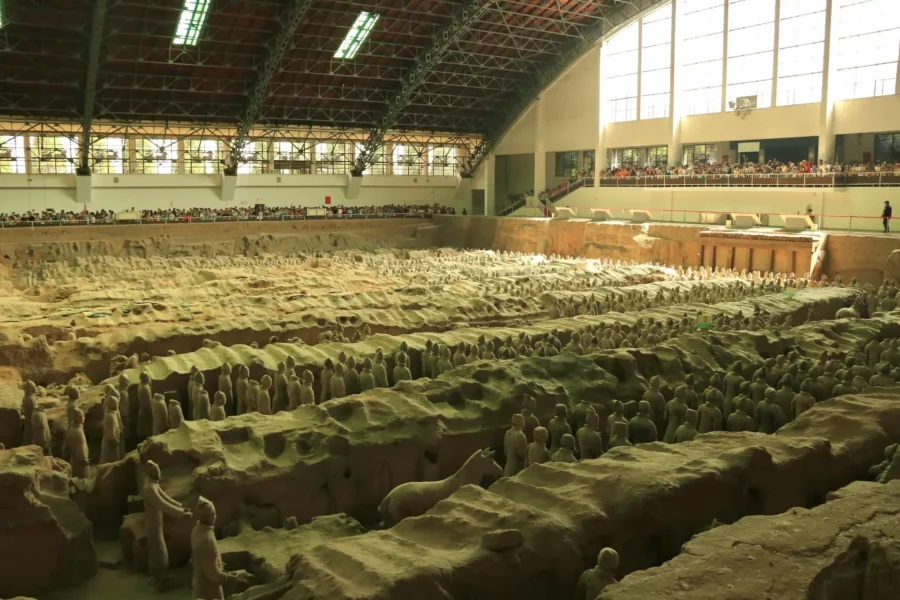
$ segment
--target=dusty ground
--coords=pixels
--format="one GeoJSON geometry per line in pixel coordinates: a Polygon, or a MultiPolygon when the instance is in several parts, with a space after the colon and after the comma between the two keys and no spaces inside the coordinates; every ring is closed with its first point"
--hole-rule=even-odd
{"type": "MultiPolygon", "coordinates": [[[[176,589],[160,596],[150,591],[148,577],[123,564],[115,537],[130,506],[139,461],[150,457],[161,464],[166,492],[187,504],[201,494],[214,500],[228,539],[229,565],[271,576],[298,547],[306,581],[269,581],[282,592],[241,598],[332,599],[469,598],[505,600],[502,590],[516,590],[517,597],[542,600],[569,597],[574,581],[601,544],[618,546],[623,574],[664,563],[716,517],[732,522],[752,513],[779,514],[793,507],[818,505],[826,494],[852,481],[882,454],[887,439],[900,431],[895,395],[834,403],[779,436],[711,434],[684,446],[647,445],[574,466],[540,465],[484,490],[469,485],[430,513],[387,531],[375,531],[379,499],[397,482],[441,478],[454,472],[475,449],[502,448],[506,426],[526,393],[537,400],[536,414],[544,425],[557,403],[594,405],[605,424],[617,401],[639,401],[652,375],[662,376],[670,393],[690,372],[705,379],[741,360],[747,378],[769,358],[797,347],[814,359],[824,350],[857,351],[872,340],[899,337],[897,314],[850,326],[832,322],[835,311],[851,303],[857,291],[832,288],[704,301],[712,290],[745,289],[750,283],[733,275],[704,280],[655,264],[657,260],[690,264],[702,247],[680,228],[652,237],[628,228],[619,241],[596,237],[578,247],[571,235],[551,232],[540,250],[584,252],[595,259],[421,247],[438,238],[448,246],[468,244],[436,235],[427,223],[410,223],[394,248],[385,232],[376,244],[316,231],[296,242],[286,231],[268,243],[219,241],[206,230],[197,252],[157,238],[136,249],[119,238],[100,248],[81,238],[44,246],[39,261],[23,242],[16,242],[0,272],[0,439],[13,446],[24,379],[40,384],[39,402],[49,410],[56,454],[65,434],[63,388],[70,381],[80,387],[92,457],[99,442],[99,400],[103,385],[122,368],[132,381],[146,368],[157,392],[183,396],[191,365],[203,371],[211,394],[223,362],[248,365],[255,381],[289,356],[314,374],[317,395],[324,362],[343,353],[361,359],[383,348],[391,368],[401,342],[408,345],[414,381],[272,416],[244,415],[213,424],[200,421],[156,437],[118,463],[96,467],[84,497],[95,532],[99,571],[81,584],[36,595],[39,600],[190,599],[185,530],[168,530],[176,589]],[[692,330],[656,345],[625,351],[587,349],[584,356],[534,357],[468,364],[429,380],[422,357],[427,342],[455,345],[553,333],[566,345],[574,334],[619,324],[633,326],[639,318],[712,320],[716,314],[751,316],[758,306],[769,314],[751,329],[702,334],[692,330]],[[613,301],[623,291],[646,299],[647,305],[603,314],[561,314],[555,303],[613,301]],[[522,550],[502,557],[481,548],[483,534],[505,527],[519,529],[526,539],[522,550]],[[320,515],[350,514],[343,527],[327,528],[315,545],[298,529],[289,537],[282,525],[291,516],[303,525],[320,515]],[[240,541],[272,538],[283,552],[241,554],[240,541]],[[650,307],[656,294],[671,298],[676,289],[685,297],[650,307]]],[[[498,230],[491,241],[472,245],[513,248],[528,237],[498,230]]]]}

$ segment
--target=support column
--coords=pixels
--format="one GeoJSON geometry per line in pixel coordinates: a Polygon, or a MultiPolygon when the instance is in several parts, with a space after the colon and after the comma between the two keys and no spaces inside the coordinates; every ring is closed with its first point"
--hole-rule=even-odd
{"type": "Polygon", "coordinates": [[[773,56],[773,74],[771,90],[771,101],[770,106],[774,107],[777,106],[777,83],[779,71],[779,57],[780,17],[780,8],[781,0],[776,0],[775,5],[774,37],[773,56]]]}
{"type": "Polygon", "coordinates": [[[492,151],[483,161],[482,166],[484,169],[485,193],[485,216],[492,216],[496,214],[495,166],[496,156],[492,151]]]}
{"type": "Polygon", "coordinates": [[[534,192],[536,196],[547,187],[546,158],[544,127],[544,102],[542,96],[536,100],[533,112],[535,121],[534,162],[534,192]]]}
{"type": "MultiPolygon", "coordinates": [[[[599,187],[599,180],[601,173],[607,169],[607,151],[605,141],[605,113],[603,103],[602,77],[598,77],[599,82],[598,95],[598,124],[597,141],[595,149],[595,160],[594,171],[595,185],[599,187]]],[[[596,50],[599,55],[598,63],[600,66],[597,73],[602,73],[602,52],[599,46],[596,50]]]]}
{"type": "Polygon", "coordinates": [[[185,163],[185,142],[184,138],[179,138],[176,143],[177,159],[177,174],[186,174],[185,163]]]}
{"type": "Polygon", "coordinates": [[[676,25],[678,18],[679,0],[672,0],[672,14],[671,37],[672,51],[670,55],[670,95],[669,114],[671,121],[671,128],[672,132],[667,151],[667,163],[671,166],[681,164],[683,151],[681,141],[681,116],[683,111],[680,102],[680,97],[678,93],[680,78],[680,62],[677,58],[681,45],[676,42],[676,25]]]}
{"type": "Polygon", "coordinates": [[[725,112],[727,105],[727,78],[728,56],[729,22],[729,1],[725,0],[724,5],[723,43],[722,66],[722,82],[721,103],[720,112],[725,112]]]}
{"type": "Polygon", "coordinates": [[[637,88],[636,111],[636,120],[641,120],[642,96],[642,62],[643,32],[643,18],[638,18],[638,53],[637,88]]]}
{"type": "Polygon", "coordinates": [[[833,67],[834,63],[831,59],[831,43],[832,37],[836,32],[836,21],[833,17],[834,9],[834,0],[827,0],[826,9],[826,20],[825,27],[826,35],[824,45],[824,57],[822,89],[822,94],[818,156],[820,160],[829,163],[833,163],[835,159],[835,129],[834,100],[836,80],[836,74],[833,67]]]}
{"type": "Polygon", "coordinates": [[[137,163],[137,138],[133,137],[126,138],[127,150],[127,157],[128,173],[136,173],[137,169],[136,165],[137,163]]]}
{"type": "Polygon", "coordinates": [[[274,138],[270,138],[267,143],[267,149],[266,147],[267,157],[267,170],[266,172],[271,174],[275,172],[275,143],[274,138]]]}
{"type": "Polygon", "coordinates": [[[23,140],[23,146],[25,165],[25,173],[29,174],[33,174],[32,165],[31,142],[31,136],[27,133],[22,134],[23,140]]]}

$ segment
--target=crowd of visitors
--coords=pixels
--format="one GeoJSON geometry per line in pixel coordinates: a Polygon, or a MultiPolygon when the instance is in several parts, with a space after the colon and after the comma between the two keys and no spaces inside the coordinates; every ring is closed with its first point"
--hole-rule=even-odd
{"type": "Polygon", "coordinates": [[[261,205],[246,207],[140,210],[133,207],[119,211],[103,210],[93,211],[84,210],[80,212],[49,209],[38,211],[0,213],[0,222],[7,224],[15,224],[29,222],[58,222],[63,221],[98,223],[110,222],[120,219],[130,220],[139,219],[146,221],[181,221],[227,219],[277,219],[284,218],[297,219],[328,216],[349,218],[361,215],[395,217],[415,215],[430,216],[436,214],[456,214],[455,208],[443,206],[438,204],[404,205],[396,205],[368,206],[323,205],[322,207],[273,207],[261,205]]]}
{"type": "Polygon", "coordinates": [[[900,163],[881,162],[877,163],[860,163],[856,162],[846,163],[821,161],[817,163],[806,160],[795,162],[783,162],[776,159],[761,163],[747,162],[738,163],[733,165],[726,161],[717,163],[705,161],[698,161],[692,164],[669,166],[646,166],[642,167],[626,166],[612,167],[601,173],[601,177],[608,177],[681,176],[726,175],[790,175],[843,173],[848,174],[881,173],[900,173],[900,163]]]}

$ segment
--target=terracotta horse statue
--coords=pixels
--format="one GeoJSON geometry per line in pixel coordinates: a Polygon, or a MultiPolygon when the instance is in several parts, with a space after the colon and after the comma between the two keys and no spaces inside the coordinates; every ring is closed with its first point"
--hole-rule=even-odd
{"type": "Polygon", "coordinates": [[[503,475],[503,470],[494,460],[494,452],[487,449],[474,452],[458,471],[451,476],[440,481],[410,482],[402,484],[391,490],[381,503],[379,509],[384,526],[393,526],[405,518],[422,515],[440,501],[448,497],[466,484],[479,484],[485,475],[490,475],[497,479],[503,475]]]}
{"type": "Polygon", "coordinates": [[[859,294],[854,301],[852,307],[841,308],[836,312],[835,319],[850,318],[869,318],[866,300],[866,294],[859,294]]]}

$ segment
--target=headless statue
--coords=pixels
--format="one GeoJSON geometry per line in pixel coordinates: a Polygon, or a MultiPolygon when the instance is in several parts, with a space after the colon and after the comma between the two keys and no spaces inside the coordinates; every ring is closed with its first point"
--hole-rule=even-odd
{"type": "Polygon", "coordinates": [[[597,558],[597,566],[584,572],[577,582],[575,600],[596,600],[607,587],[617,583],[615,575],[619,562],[617,551],[607,547],[602,549],[597,558]]]}
{"type": "Polygon", "coordinates": [[[121,457],[120,453],[121,447],[121,425],[118,412],[119,400],[117,396],[110,394],[105,398],[104,403],[103,436],[101,443],[101,450],[99,462],[101,465],[118,461],[121,457]]]}
{"type": "Polygon", "coordinates": [[[551,461],[551,456],[547,446],[549,434],[546,428],[539,426],[534,429],[534,441],[529,444],[527,448],[526,459],[526,466],[545,463],[551,461]]]}
{"type": "Polygon", "coordinates": [[[69,427],[66,435],[64,447],[66,451],[67,458],[72,468],[72,478],[84,478],[88,476],[89,466],[89,459],[87,442],[84,431],[84,413],[80,409],[75,408],[72,416],[73,420],[69,427]]]}
{"type": "Polygon", "coordinates": [[[238,379],[235,387],[236,395],[236,414],[240,415],[248,411],[248,407],[247,396],[249,392],[249,368],[245,365],[241,364],[238,368],[238,379]]]}
{"type": "MultiPolygon", "coordinates": [[[[153,418],[152,397],[153,395],[150,380],[150,375],[146,371],[142,371],[139,376],[140,382],[138,388],[138,408],[139,412],[138,417],[137,432],[138,440],[142,440],[153,435],[153,418]]],[[[202,374],[198,372],[198,375],[202,376],[202,374]]]]}
{"type": "Polygon", "coordinates": [[[525,423],[523,416],[517,413],[512,416],[511,423],[511,428],[505,433],[504,440],[504,450],[506,458],[506,463],[504,469],[504,476],[508,477],[512,477],[525,468],[527,449],[528,444],[523,430],[525,423]]]}
{"type": "Polygon", "coordinates": [[[145,520],[149,571],[152,578],[151,583],[159,591],[165,590],[167,582],[168,560],[168,554],[164,536],[164,515],[173,518],[189,518],[191,513],[170,497],[163,491],[160,485],[160,471],[158,465],[152,461],[147,461],[144,467],[145,474],[142,492],[145,508],[145,520]]]}

